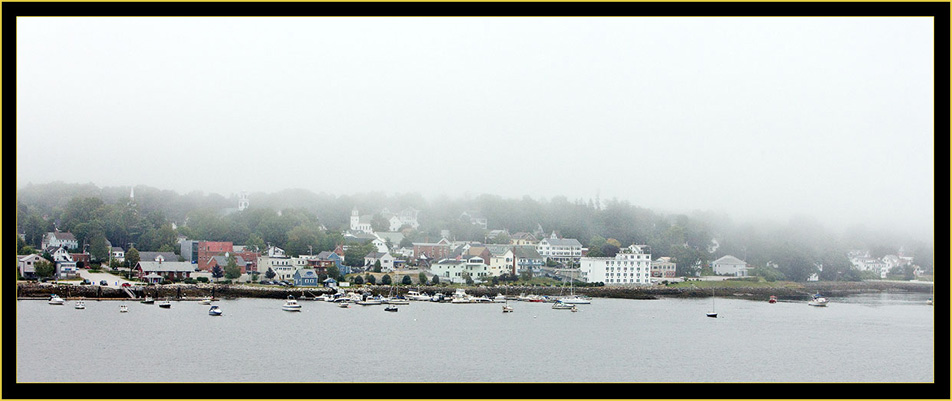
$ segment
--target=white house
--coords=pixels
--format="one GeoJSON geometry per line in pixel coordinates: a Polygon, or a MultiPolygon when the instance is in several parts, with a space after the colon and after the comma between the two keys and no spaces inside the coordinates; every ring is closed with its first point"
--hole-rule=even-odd
{"type": "Polygon", "coordinates": [[[273,246],[268,248],[267,252],[258,257],[257,269],[259,273],[266,273],[269,268],[276,273],[275,279],[280,280],[292,280],[295,269],[294,261],[287,255],[283,249],[273,246]]]}
{"type": "Polygon", "coordinates": [[[672,262],[670,257],[661,257],[651,263],[651,276],[661,278],[672,278],[676,277],[676,264],[672,262]]]}
{"type": "Polygon", "coordinates": [[[110,254],[110,258],[115,260],[121,263],[125,261],[124,257],[125,255],[124,250],[120,247],[111,247],[110,254]]]}
{"type": "Polygon", "coordinates": [[[536,247],[539,254],[544,258],[548,258],[560,263],[565,263],[571,261],[578,261],[582,256],[582,244],[576,239],[570,239],[558,238],[554,232],[550,237],[540,240],[536,247]]]}
{"type": "Polygon", "coordinates": [[[68,251],[64,246],[59,246],[55,247],[50,247],[46,249],[53,259],[52,262],[55,264],[56,270],[55,274],[57,278],[71,278],[78,274],[77,265],[68,251]]]}
{"type": "Polygon", "coordinates": [[[380,261],[382,271],[394,271],[394,262],[395,258],[388,253],[384,252],[371,252],[366,255],[364,259],[364,266],[369,268],[374,266],[375,262],[380,261]]]}
{"type": "Polygon", "coordinates": [[[47,260],[36,254],[29,254],[31,255],[19,256],[18,259],[18,268],[20,275],[25,278],[36,278],[35,266],[37,262],[47,260]]]}
{"type": "Polygon", "coordinates": [[[46,233],[41,241],[41,249],[44,249],[52,247],[63,247],[69,249],[79,249],[79,242],[71,232],[61,232],[57,230],[55,231],[46,233]]]}
{"type": "Polygon", "coordinates": [[[513,270],[513,266],[514,254],[511,246],[505,245],[486,245],[486,249],[489,250],[491,256],[489,263],[491,274],[493,276],[498,276],[504,273],[511,273],[513,270]]]}
{"type": "Polygon", "coordinates": [[[463,283],[467,274],[476,282],[489,279],[491,276],[489,267],[481,257],[473,256],[466,259],[443,259],[430,265],[430,271],[433,275],[438,276],[441,282],[463,283]]]}
{"type": "Polygon", "coordinates": [[[646,245],[633,245],[621,250],[613,257],[580,257],[579,264],[580,280],[589,283],[603,282],[606,286],[617,285],[644,285],[650,283],[650,273],[652,264],[650,250],[646,245]]]}
{"type": "Polygon", "coordinates": [[[726,255],[711,263],[714,273],[720,275],[732,275],[740,277],[748,276],[747,267],[747,263],[731,255],[726,255]]]}

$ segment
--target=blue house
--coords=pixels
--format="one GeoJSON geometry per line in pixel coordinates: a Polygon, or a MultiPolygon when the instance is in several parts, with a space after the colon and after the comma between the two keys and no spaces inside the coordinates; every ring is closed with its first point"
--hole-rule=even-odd
{"type": "Polygon", "coordinates": [[[338,254],[334,252],[328,251],[323,251],[325,252],[320,252],[317,256],[319,260],[330,260],[334,261],[336,266],[342,275],[350,274],[351,270],[350,266],[344,265],[343,262],[343,258],[338,254]]]}
{"type": "Polygon", "coordinates": [[[311,269],[298,269],[293,275],[293,281],[295,286],[312,286],[316,287],[320,285],[319,277],[315,270],[311,269]]]}

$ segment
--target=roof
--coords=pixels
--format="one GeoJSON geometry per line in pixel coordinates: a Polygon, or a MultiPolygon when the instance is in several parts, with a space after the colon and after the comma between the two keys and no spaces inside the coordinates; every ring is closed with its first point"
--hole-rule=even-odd
{"type": "Polygon", "coordinates": [[[541,259],[542,257],[534,246],[516,246],[512,248],[516,258],[541,259]]]}
{"type": "Polygon", "coordinates": [[[329,251],[322,251],[324,252],[320,252],[317,256],[318,259],[323,260],[330,260],[332,257],[339,260],[340,256],[339,255],[333,252],[329,251]]]}
{"type": "Polygon", "coordinates": [[[196,267],[189,262],[163,262],[161,263],[153,261],[139,261],[138,265],[145,272],[188,272],[195,271],[196,267]]]}
{"type": "Polygon", "coordinates": [[[578,247],[582,246],[580,242],[576,239],[571,239],[561,238],[563,239],[555,238],[546,238],[542,240],[549,244],[553,246],[561,246],[578,247]]]}
{"type": "Polygon", "coordinates": [[[143,251],[139,251],[139,261],[154,261],[157,256],[162,256],[166,262],[178,261],[179,256],[172,252],[161,252],[143,251]]]}
{"type": "Polygon", "coordinates": [[[731,255],[726,255],[712,262],[712,264],[732,264],[730,265],[738,264],[745,265],[747,263],[731,255]]]}

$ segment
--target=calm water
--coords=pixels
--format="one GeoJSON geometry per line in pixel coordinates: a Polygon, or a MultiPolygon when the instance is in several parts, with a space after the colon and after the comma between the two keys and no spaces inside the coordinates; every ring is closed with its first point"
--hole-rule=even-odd
{"type": "Polygon", "coordinates": [[[245,299],[215,302],[225,311],[219,318],[207,315],[208,307],[195,302],[173,302],[171,310],[128,301],[129,313],[119,313],[119,301],[88,301],[86,310],[75,310],[72,303],[54,307],[43,301],[17,301],[16,382],[566,382],[934,382],[934,344],[933,307],[926,304],[928,294],[879,294],[832,299],[827,308],[809,307],[804,301],[772,303],[716,298],[717,319],[706,318],[712,299],[621,300],[595,298],[591,305],[580,305],[578,312],[551,309],[551,304],[512,301],[515,312],[502,314],[500,304],[458,304],[419,302],[399,306],[399,313],[385,312],[383,306],[352,306],[346,310],[321,301],[302,301],[302,313],[283,312],[281,300],[245,299]]]}

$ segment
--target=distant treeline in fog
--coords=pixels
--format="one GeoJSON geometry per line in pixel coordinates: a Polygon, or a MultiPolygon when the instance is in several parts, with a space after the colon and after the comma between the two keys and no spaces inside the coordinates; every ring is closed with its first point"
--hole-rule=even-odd
{"type": "Polygon", "coordinates": [[[747,262],[766,276],[801,281],[816,271],[823,280],[857,280],[863,277],[851,267],[847,254],[852,249],[868,250],[873,258],[902,252],[931,274],[934,244],[898,237],[889,232],[876,232],[858,224],[840,235],[824,227],[822,223],[806,215],[781,222],[768,220],[738,223],[725,214],[698,211],[681,214],[663,214],[616,199],[508,198],[487,194],[465,197],[426,197],[413,193],[390,195],[372,192],[340,196],[295,188],[274,193],[249,192],[250,207],[238,213],[238,194],[223,195],[203,192],[178,193],[140,185],[134,187],[134,203],[130,202],[131,187],[99,187],[93,184],[29,184],[17,191],[17,226],[27,245],[39,247],[43,233],[55,229],[72,232],[80,242],[101,248],[103,238],[126,249],[131,243],[140,251],[179,251],[176,241],[179,235],[198,240],[225,241],[262,248],[267,245],[279,246],[292,254],[332,250],[349,228],[351,212],[356,207],[361,215],[378,215],[385,209],[395,214],[409,207],[418,210],[418,229],[403,228],[403,247],[414,242],[436,242],[447,229],[451,240],[494,242],[486,237],[491,230],[506,230],[511,234],[522,232],[578,239],[594,255],[609,255],[631,244],[649,244],[653,258],[669,256],[677,263],[678,274],[689,274],[722,256],[730,254],[747,262]],[[464,212],[481,214],[487,220],[486,230],[460,217],[464,212]]]}

